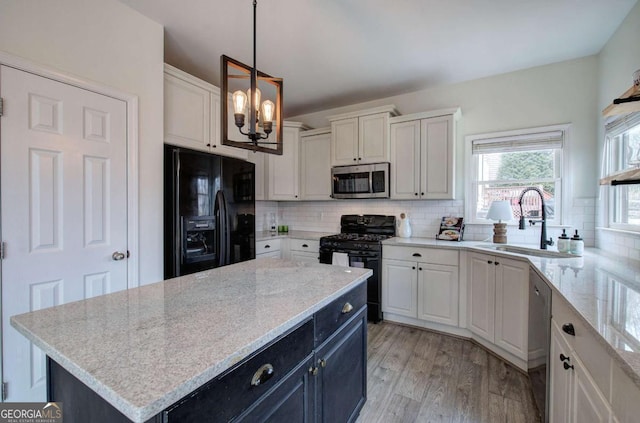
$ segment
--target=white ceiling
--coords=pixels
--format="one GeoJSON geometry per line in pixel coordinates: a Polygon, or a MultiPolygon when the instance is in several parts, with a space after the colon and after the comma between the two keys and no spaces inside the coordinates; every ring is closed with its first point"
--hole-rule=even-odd
{"type": "MultiPolygon", "coordinates": [[[[453,83],[586,56],[598,53],[626,16],[637,0],[258,0],[257,67],[262,71],[284,79],[285,117],[386,97],[444,84],[453,83]]],[[[252,0],[119,0],[165,26],[165,61],[181,69],[216,85],[220,83],[220,55],[225,54],[244,63],[252,64],[252,0]]]]}

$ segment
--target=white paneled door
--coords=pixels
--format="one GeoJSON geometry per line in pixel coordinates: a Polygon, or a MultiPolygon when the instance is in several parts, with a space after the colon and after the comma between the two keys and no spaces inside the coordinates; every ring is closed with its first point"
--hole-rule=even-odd
{"type": "Polygon", "coordinates": [[[46,396],[46,373],[44,354],[10,326],[10,316],[99,295],[127,288],[127,105],[123,101],[5,66],[0,66],[0,95],[4,100],[4,115],[0,118],[1,164],[1,230],[6,249],[2,265],[2,351],[3,379],[7,384],[6,401],[44,401],[46,396]]]}

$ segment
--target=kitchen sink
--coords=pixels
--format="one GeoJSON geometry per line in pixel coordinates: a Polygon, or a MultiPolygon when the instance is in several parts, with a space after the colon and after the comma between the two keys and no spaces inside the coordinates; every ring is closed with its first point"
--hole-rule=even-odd
{"type": "Polygon", "coordinates": [[[479,245],[479,247],[493,249],[497,251],[502,251],[512,253],[534,256],[548,258],[574,258],[579,257],[572,254],[559,252],[552,250],[545,250],[533,248],[519,246],[507,245],[490,245],[479,245]]]}

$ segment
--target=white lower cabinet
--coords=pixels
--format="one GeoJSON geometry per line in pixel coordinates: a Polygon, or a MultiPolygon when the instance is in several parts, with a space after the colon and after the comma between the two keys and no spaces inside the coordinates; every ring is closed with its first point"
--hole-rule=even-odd
{"type": "Polygon", "coordinates": [[[459,302],[458,291],[459,286],[458,271],[458,251],[390,246],[383,249],[382,296],[382,311],[384,312],[430,322],[454,326],[458,326],[458,306],[459,302]]]}
{"type": "Polygon", "coordinates": [[[551,358],[550,379],[550,423],[570,422],[574,423],[609,422],[612,417],[612,412],[607,400],[594,381],[578,355],[567,343],[557,323],[553,320],[551,332],[551,343],[550,354],[551,358]]]}
{"type": "Polygon", "coordinates": [[[290,238],[289,243],[290,259],[293,260],[314,263],[319,263],[319,241],[312,239],[300,239],[290,238]]]}
{"type": "MultiPolygon", "coordinates": [[[[472,252],[469,256],[468,271],[469,278],[468,293],[468,326],[471,331],[492,344],[513,355],[524,362],[528,359],[528,300],[529,266],[527,262],[509,259],[502,257],[472,252]]],[[[526,365],[520,362],[521,368],[526,365]]]]}
{"type": "Polygon", "coordinates": [[[256,242],[256,259],[269,257],[274,258],[282,258],[281,246],[282,242],[278,237],[273,239],[265,240],[256,242]]]}

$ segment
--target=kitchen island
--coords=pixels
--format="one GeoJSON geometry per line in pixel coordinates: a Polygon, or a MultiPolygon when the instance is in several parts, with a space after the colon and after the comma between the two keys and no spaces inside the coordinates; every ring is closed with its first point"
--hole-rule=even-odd
{"type": "MultiPolygon", "coordinates": [[[[50,374],[59,374],[88,388],[127,419],[136,422],[155,421],[169,409],[180,410],[176,404],[186,403],[199,408],[197,401],[186,402],[205,385],[211,393],[216,391],[216,381],[236,372],[240,374],[247,371],[242,364],[257,365],[251,372],[267,390],[269,377],[274,385],[305,364],[304,375],[319,376],[317,381],[304,395],[321,394],[324,383],[331,383],[331,369],[324,357],[327,344],[333,342],[330,353],[349,347],[347,356],[363,358],[354,365],[361,366],[364,382],[360,408],[366,397],[366,316],[366,280],[371,274],[370,270],[304,263],[275,259],[265,259],[245,262],[124,291],[12,317],[11,324],[44,352],[50,359],[50,374]],[[288,369],[257,370],[268,363],[257,362],[271,346],[278,346],[286,357],[288,351],[280,341],[286,340],[293,334],[297,344],[308,344],[303,363],[288,369]],[[313,364],[322,359],[321,370],[313,364]]],[[[63,396],[65,420],[70,422],[70,408],[83,409],[83,404],[69,404],[73,397],[63,396]]],[[[55,380],[49,380],[49,401],[59,401],[55,380]]],[[[252,404],[240,405],[238,413],[246,411],[252,404]]],[[[235,398],[228,398],[230,407],[236,407],[235,398]]]]}

